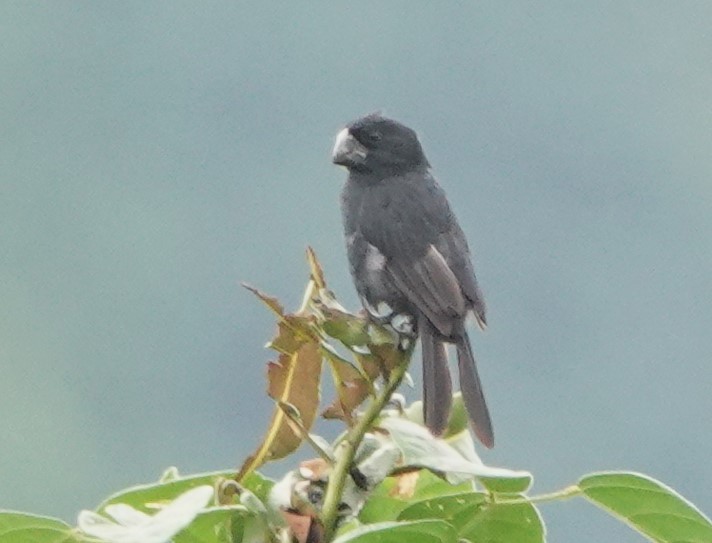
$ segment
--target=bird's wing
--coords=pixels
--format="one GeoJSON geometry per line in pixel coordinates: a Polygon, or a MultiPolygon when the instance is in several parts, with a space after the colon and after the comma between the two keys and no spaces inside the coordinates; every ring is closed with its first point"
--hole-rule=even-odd
{"type": "Polygon", "coordinates": [[[411,261],[401,258],[386,258],[385,271],[393,283],[418,310],[422,312],[439,332],[445,336],[451,336],[458,331],[467,312],[464,296],[457,279],[441,254],[434,245],[430,245],[425,254],[416,260],[411,261]]]}
{"type": "Polygon", "coordinates": [[[442,254],[456,278],[465,297],[470,303],[478,325],[483,330],[486,326],[486,309],[484,298],[477,282],[467,241],[458,223],[453,221],[449,229],[441,234],[435,245],[442,254]]]}
{"type": "MultiPolygon", "coordinates": [[[[359,229],[365,240],[384,256],[383,271],[391,284],[418,310],[424,314],[441,334],[448,337],[458,332],[471,305],[450,262],[439,247],[441,239],[452,227],[455,220],[443,192],[431,177],[425,176],[416,180],[410,179],[403,182],[406,186],[400,185],[397,179],[370,191],[363,207],[369,212],[361,217],[359,229]]],[[[456,248],[443,245],[443,249],[454,253],[456,248]]]]}

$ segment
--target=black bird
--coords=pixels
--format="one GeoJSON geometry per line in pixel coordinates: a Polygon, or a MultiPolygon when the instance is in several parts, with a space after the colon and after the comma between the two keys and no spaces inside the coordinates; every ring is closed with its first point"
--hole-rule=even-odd
{"type": "Polygon", "coordinates": [[[407,342],[420,337],[423,361],[424,415],[426,425],[436,435],[441,435],[446,427],[451,405],[452,387],[445,344],[454,344],[457,351],[460,381],[463,399],[478,438],[487,448],[494,445],[492,425],[465,325],[471,311],[481,329],[486,325],[484,301],[476,280],[466,239],[451,209],[444,192],[430,172],[430,166],[415,132],[396,121],[374,113],[352,122],[338,134],[333,151],[333,162],[348,169],[349,175],[342,194],[342,211],[349,262],[356,288],[364,307],[372,319],[391,326],[407,342]]]}

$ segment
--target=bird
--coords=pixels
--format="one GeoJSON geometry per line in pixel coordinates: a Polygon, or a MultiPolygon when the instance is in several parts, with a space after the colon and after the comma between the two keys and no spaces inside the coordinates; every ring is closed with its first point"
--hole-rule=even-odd
{"type": "Polygon", "coordinates": [[[348,175],[341,194],[341,208],[349,267],[359,298],[369,318],[394,330],[404,341],[404,345],[419,338],[422,352],[424,422],[433,435],[442,436],[446,430],[452,402],[452,384],[447,356],[447,344],[454,344],[457,355],[461,394],[475,434],[481,443],[489,448],[494,447],[494,433],[466,326],[470,314],[481,329],[486,327],[485,303],[475,275],[468,242],[442,188],[431,172],[431,167],[415,131],[401,123],[376,112],[348,123],[336,136],[331,161],[347,169],[348,175]]]}

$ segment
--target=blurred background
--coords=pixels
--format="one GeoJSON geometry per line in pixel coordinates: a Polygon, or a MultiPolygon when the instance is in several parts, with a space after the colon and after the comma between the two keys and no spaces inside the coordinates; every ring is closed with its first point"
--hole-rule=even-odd
{"type": "MultiPolygon", "coordinates": [[[[305,247],[312,244],[322,261],[330,284],[349,308],[358,306],[348,273],[340,225],[339,194],[346,173],[329,162],[333,137],[346,121],[378,109],[415,128],[468,236],[489,308],[489,331],[472,334],[497,434],[497,448],[482,455],[488,463],[533,471],[538,492],[557,490],[593,470],[630,469],[656,476],[712,514],[712,393],[712,5],[708,2],[314,2],[73,2],[5,2],[0,5],[0,406],[0,506],[75,520],[77,511],[128,485],[155,480],[168,465],[187,473],[235,467],[259,442],[272,409],[264,394],[265,364],[272,354],[262,348],[275,329],[269,312],[238,283],[245,280],[297,307],[306,279],[305,247]]],[[[551,541],[643,541],[638,536],[580,499],[543,507],[551,541]]],[[[419,366],[413,367],[416,389],[405,392],[411,400],[419,397],[419,366]]],[[[339,426],[323,423],[319,432],[332,438],[339,426]]],[[[288,467],[267,468],[276,477],[288,467]]]]}

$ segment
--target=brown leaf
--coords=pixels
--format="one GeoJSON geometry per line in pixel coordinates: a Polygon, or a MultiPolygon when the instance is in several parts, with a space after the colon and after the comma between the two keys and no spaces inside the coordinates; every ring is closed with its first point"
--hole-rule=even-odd
{"type": "Polygon", "coordinates": [[[387,375],[403,361],[403,354],[396,346],[389,344],[385,344],[381,345],[370,345],[369,348],[373,356],[373,363],[377,365],[382,373],[387,375]]]}
{"type": "Polygon", "coordinates": [[[364,374],[368,376],[372,383],[374,381],[380,376],[382,376],[382,365],[379,358],[373,355],[363,354],[354,354],[354,358],[356,359],[364,374]]]}
{"type": "Polygon", "coordinates": [[[268,346],[283,354],[290,354],[294,352],[303,344],[310,341],[317,341],[316,333],[311,328],[314,318],[308,315],[294,314],[289,314],[283,316],[280,322],[278,322],[278,331],[275,337],[269,342],[268,346]]]}
{"type": "Polygon", "coordinates": [[[318,289],[326,289],[326,282],[324,276],[323,269],[320,264],[314,251],[312,247],[307,247],[307,259],[309,264],[310,270],[310,275],[312,282],[313,280],[318,289]]]}
{"type": "Polygon", "coordinates": [[[346,416],[343,409],[338,400],[335,400],[321,412],[321,417],[328,420],[345,420],[346,416]]]}
{"type": "Polygon", "coordinates": [[[352,382],[342,382],[337,385],[338,398],[322,412],[322,417],[326,419],[334,419],[343,420],[351,425],[353,412],[369,395],[371,388],[365,380],[360,379],[352,382]]]}
{"type": "MultiPolygon", "coordinates": [[[[291,354],[281,354],[277,361],[268,363],[268,393],[273,399],[290,404],[298,410],[303,427],[309,430],[313,424],[319,404],[319,392],[322,358],[318,343],[314,341],[306,341],[291,354]]],[[[289,419],[282,409],[276,407],[269,426],[268,432],[259,448],[247,460],[240,469],[237,480],[241,481],[246,475],[266,462],[282,458],[295,450],[302,443],[302,437],[291,428],[289,419]]]]}
{"type": "Polygon", "coordinates": [[[288,354],[295,352],[305,342],[304,337],[297,334],[289,323],[282,321],[277,324],[277,333],[273,339],[269,342],[267,346],[279,352],[279,353],[288,354]]]}
{"type": "Polygon", "coordinates": [[[242,286],[251,292],[256,296],[275,313],[280,316],[284,316],[284,308],[275,297],[270,296],[262,292],[256,288],[248,284],[243,282],[242,286]]]}
{"type": "Polygon", "coordinates": [[[323,352],[330,365],[338,398],[322,412],[322,417],[329,419],[339,419],[351,423],[353,410],[361,404],[373,390],[372,380],[355,366],[332,351],[328,348],[324,348],[323,352]]]}

